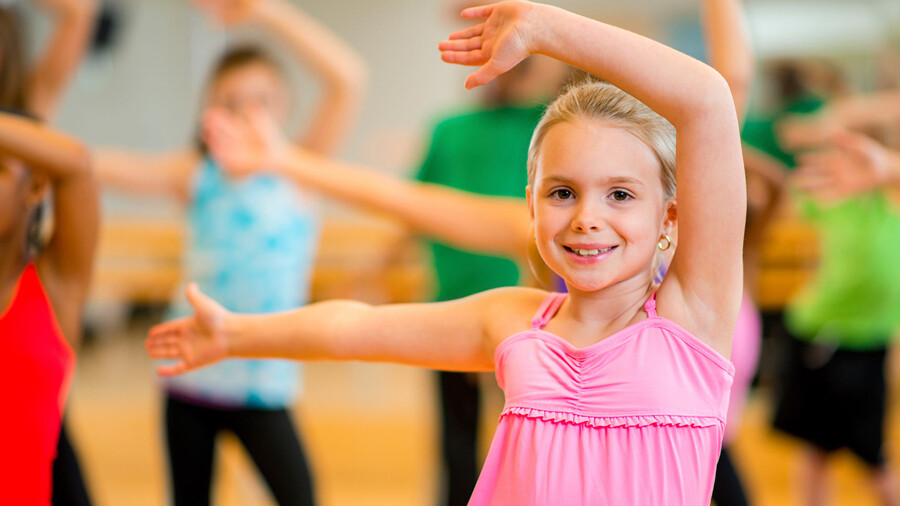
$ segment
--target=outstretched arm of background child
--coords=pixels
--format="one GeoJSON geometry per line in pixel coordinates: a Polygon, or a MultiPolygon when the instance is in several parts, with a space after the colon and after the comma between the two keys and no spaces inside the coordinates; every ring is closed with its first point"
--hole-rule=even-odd
{"type": "Polygon", "coordinates": [[[49,261],[54,279],[63,282],[58,284],[64,297],[72,297],[79,301],[84,301],[89,283],[99,221],[99,210],[97,185],[92,173],[88,150],[72,138],[28,119],[0,113],[0,151],[10,154],[25,163],[30,170],[48,179],[53,192],[54,230],[52,237],[40,257],[49,261]]]}
{"type": "Polygon", "coordinates": [[[439,369],[466,371],[489,370],[493,368],[493,347],[486,322],[498,292],[488,292],[456,301],[425,304],[402,304],[373,307],[360,302],[339,300],[317,303],[287,312],[263,315],[243,315],[229,312],[201,292],[194,284],[188,286],[187,297],[194,310],[194,315],[157,325],[149,331],[146,346],[152,358],[175,361],[158,367],[158,374],[166,376],[180,374],[229,357],[256,358],[283,358],[299,360],[351,360],[389,362],[439,369]]]}
{"type": "Polygon", "coordinates": [[[188,199],[191,177],[196,166],[200,161],[200,155],[193,149],[154,154],[121,148],[96,148],[93,154],[96,174],[104,187],[136,194],[166,196],[184,202],[188,199]]]}
{"type": "Polygon", "coordinates": [[[368,69],[362,57],[336,34],[301,10],[285,0],[197,0],[198,5],[212,12],[227,26],[248,21],[258,23],[284,41],[298,60],[310,68],[321,84],[321,94],[310,121],[297,141],[304,147],[325,154],[333,153],[346,138],[348,133],[359,113],[367,83],[368,69]]]}
{"type": "Polygon", "coordinates": [[[647,38],[549,6],[520,2],[505,2],[464,10],[463,17],[487,19],[483,23],[456,33],[439,45],[444,60],[453,63],[482,66],[465,81],[469,87],[483,84],[509,69],[530,54],[538,53],[551,56],[603,78],[634,96],[671,122],[677,130],[678,244],[670,269],[660,290],[660,302],[669,297],[664,291],[685,299],[672,306],[683,306],[692,329],[727,352],[741,297],[742,273],[742,250],[746,205],[746,190],[738,125],[731,93],[725,80],[707,65],[647,38]]]}
{"type": "Polygon", "coordinates": [[[707,47],[710,65],[721,74],[728,84],[732,94],[739,121],[743,120],[747,108],[755,67],[754,58],[749,31],[740,0],[702,0],[703,29],[707,47]]]}
{"type": "Polygon", "coordinates": [[[391,216],[417,231],[463,249],[524,259],[528,244],[530,223],[524,199],[505,197],[484,196],[443,186],[404,179],[366,167],[345,163],[289,144],[285,141],[276,124],[261,111],[254,111],[245,118],[236,117],[227,111],[213,110],[204,117],[204,135],[212,154],[226,170],[237,175],[269,169],[288,176],[301,185],[342,201],[391,216]]]}
{"type": "Polygon", "coordinates": [[[46,47],[38,58],[30,74],[29,93],[29,110],[44,120],[50,120],[65,88],[77,70],[91,36],[95,12],[95,2],[91,0],[33,0],[47,10],[53,19],[52,33],[46,47]]]}

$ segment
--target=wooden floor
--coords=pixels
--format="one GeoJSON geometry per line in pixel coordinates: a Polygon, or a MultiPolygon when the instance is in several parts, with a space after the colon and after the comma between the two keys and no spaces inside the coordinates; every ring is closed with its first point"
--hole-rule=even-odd
{"type": "MultiPolygon", "coordinates": [[[[325,506],[435,505],[438,475],[433,373],[408,367],[347,363],[315,363],[306,365],[304,397],[297,410],[314,470],[320,503],[325,506]]],[[[167,504],[160,426],[160,400],[151,365],[142,348],[142,328],[136,328],[127,335],[108,337],[87,347],[81,354],[68,412],[69,423],[96,505],[138,506],[167,504]]],[[[735,452],[755,504],[773,506],[799,505],[793,485],[799,449],[791,440],[773,433],[768,426],[770,403],[764,390],[758,390],[751,399],[735,452]]],[[[239,445],[226,437],[217,465],[216,502],[219,506],[274,504],[239,445]]],[[[841,454],[834,458],[834,505],[876,505],[862,468],[851,456],[841,454]]],[[[489,437],[502,399],[493,385],[483,431],[489,437]]],[[[889,455],[897,455],[898,439],[891,430],[889,455]]],[[[892,408],[890,420],[898,419],[892,408]]],[[[493,384],[489,376],[483,382],[493,384]]],[[[891,384],[900,385],[895,377],[891,384]]]]}

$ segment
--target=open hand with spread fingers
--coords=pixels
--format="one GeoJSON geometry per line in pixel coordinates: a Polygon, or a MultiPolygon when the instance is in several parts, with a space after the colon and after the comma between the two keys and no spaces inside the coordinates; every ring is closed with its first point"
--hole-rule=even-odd
{"type": "Polygon", "coordinates": [[[225,172],[234,177],[241,177],[267,170],[272,170],[289,148],[289,143],[273,118],[261,108],[252,108],[242,115],[237,115],[221,108],[212,108],[204,114],[203,125],[203,137],[210,151],[211,156],[220,164],[225,172]]]}
{"type": "Polygon", "coordinates": [[[860,134],[844,131],[831,137],[824,149],[798,157],[799,168],[793,177],[793,184],[799,189],[806,192],[823,201],[837,201],[874,190],[887,184],[897,177],[891,163],[891,152],[874,140],[860,134]]]}
{"type": "Polygon", "coordinates": [[[154,359],[174,361],[157,367],[157,373],[162,376],[174,376],[226,358],[228,354],[227,333],[227,320],[231,313],[200,291],[196,284],[190,284],[186,291],[187,298],[194,310],[194,315],[156,325],[150,329],[145,343],[149,356],[154,359]]]}
{"type": "Polygon", "coordinates": [[[542,8],[547,6],[518,1],[508,1],[490,5],[470,8],[462,10],[462,18],[486,20],[472,27],[458,31],[450,35],[449,39],[439,44],[443,60],[449,63],[482,67],[467,78],[465,87],[470,88],[485,84],[507,71],[535,52],[534,38],[539,27],[542,8]]]}

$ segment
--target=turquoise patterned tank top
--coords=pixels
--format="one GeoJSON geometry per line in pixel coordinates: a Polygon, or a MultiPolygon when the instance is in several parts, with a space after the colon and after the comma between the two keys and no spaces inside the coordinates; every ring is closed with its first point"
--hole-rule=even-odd
{"type": "MultiPolygon", "coordinates": [[[[292,182],[274,175],[258,175],[237,179],[227,177],[212,160],[207,158],[196,173],[189,213],[189,233],[182,271],[183,280],[170,308],[169,317],[173,318],[191,314],[191,309],[184,296],[184,288],[188,282],[195,281],[204,292],[232,311],[247,313],[267,313],[287,310],[306,304],[318,237],[318,219],[311,198],[303,195],[292,182]]],[[[165,381],[168,393],[183,399],[220,407],[282,408],[290,405],[299,390],[299,363],[281,360],[227,360],[218,364],[165,381]]]]}

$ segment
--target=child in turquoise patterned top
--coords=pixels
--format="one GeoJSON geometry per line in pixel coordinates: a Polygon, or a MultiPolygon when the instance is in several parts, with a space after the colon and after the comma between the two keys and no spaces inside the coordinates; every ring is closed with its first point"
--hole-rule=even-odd
{"type": "MultiPolygon", "coordinates": [[[[105,184],[121,189],[174,196],[186,206],[190,226],[182,273],[185,280],[195,280],[234,310],[270,313],[306,304],[317,239],[317,219],[312,202],[292,182],[277,176],[236,174],[217,164],[202,145],[179,151],[154,155],[109,149],[97,152],[98,173],[105,184]]],[[[287,410],[296,397],[299,367],[286,361],[236,360],[166,383],[166,428],[174,505],[208,504],[216,435],[223,430],[233,431],[247,449],[280,504],[312,504],[313,494],[303,452],[287,410]]],[[[340,144],[358,111],[366,70],[359,56],[335,35],[284,0],[202,0],[198,5],[227,26],[252,22],[276,34],[322,83],[322,94],[306,132],[297,140],[299,146],[328,155],[340,144]]],[[[254,111],[263,112],[284,124],[289,114],[288,83],[274,59],[252,46],[229,49],[214,69],[206,91],[205,109],[216,108],[239,114],[254,111]]],[[[179,297],[173,301],[170,316],[189,313],[188,305],[179,297]]]]}

